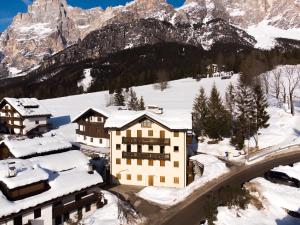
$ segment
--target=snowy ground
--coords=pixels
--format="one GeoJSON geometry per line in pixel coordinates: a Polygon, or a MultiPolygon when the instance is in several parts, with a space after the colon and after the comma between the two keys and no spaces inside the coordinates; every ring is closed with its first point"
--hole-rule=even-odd
{"type": "Polygon", "coordinates": [[[126,205],[114,195],[109,192],[105,191],[103,191],[104,197],[107,201],[107,205],[97,210],[91,215],[86,218],[83,219],[82,224],[85,225],[98,225],[102,224],[109,225],[132,225],[142,221],[136,214],[133,210],[126,205]],[[135,218],[132,220],[127,219],[128,217],[128,211],[135,218]]]}
{"type": "MultiPolygon", "coordinates": [[[[300,213],[300,192],[299,188],[296,188],[278,184],[271,183],[263,178],[255,178],[245,185],[245,186],[249,191],[261,201],[263,208],[259,209],[252,204],[248,205],[248,208],[244,210],[236,208],[220,207],[218,209],[217,221],[214,223],[217,225],[256,225],[293,225],[300,224],[300,219],[294,218],[287,214],[286,209],[300,213]],[[258,218],[260,219],[253,219],[258,218]]],[[[295,178],[299,179],[300,169],[300,163],[296,163],[294,167],[286,166],[281,166],[274,169],[274,170],[284,172],[295,178]]]]}
{"type": "Polygon", "coordinates": [[[166,206],[171,206],[176,204],[184,200],[188,196],[192,194],[194,190],[195,190],[206,184],[208,182],[212,180],[221,176],[229,171],[224,162],[221,161],[215,157],[210,155],[201,154],[196,156],[192,157],[192,159],[196,160],[204,165],[204,174],[200,177],[195,177],[195,181],[186,187],[180,189],[176,188],[160,187],[147,187],[145,188],[137,194],[140,197],[152,202],[166,206]]]}

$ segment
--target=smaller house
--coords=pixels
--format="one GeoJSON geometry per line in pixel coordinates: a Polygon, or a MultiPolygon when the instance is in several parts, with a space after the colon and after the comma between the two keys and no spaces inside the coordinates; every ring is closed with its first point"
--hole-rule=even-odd
{"type": "Polygon", "coordinates": [[[31,139],[22,137],[6,138],[0,142],[0,161],[8,158],[30,158],[36,156],[41,156],[56,153],[68,151],[72,149],[72,144],[61,137],[54,135],[48,135],[50,136],[36,137],[31,139]]]}
{"type": "Polygon", "coordinates": [[[77,138],[77,142],[80,143],[90,146],[107,148],[108,146],[109,148],[109,136],[108,129],[105,128],[104,125],[106,121],[109,117],[111,113],[104,109],[94,108],[89,108],[83,112],[78,115],[72,122],[78,124],[78,129],[76,130],[77,138]]]}
{"type": "Polygon", "coordinates": [[[43,106],[41,104],[36,98],[19,98],[21,99],[13,98],[4,98],[0,103],[0,123],[2,128],[2,132],[9,134],[27,135],[32,134],[40,134],[46,132],[48,129],[48,120],[51,116],[51,113],[43,106]]]}

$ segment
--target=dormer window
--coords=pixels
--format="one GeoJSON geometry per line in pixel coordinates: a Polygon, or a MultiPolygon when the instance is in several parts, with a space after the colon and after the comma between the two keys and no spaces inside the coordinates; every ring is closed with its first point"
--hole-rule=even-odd
{"type": "Polygon", "coordinates": [[[152,122],[148,119],[147,119],[143,121],[142,120],[141,127],[146,128],[151,128],[152,126],[152,122]]]}

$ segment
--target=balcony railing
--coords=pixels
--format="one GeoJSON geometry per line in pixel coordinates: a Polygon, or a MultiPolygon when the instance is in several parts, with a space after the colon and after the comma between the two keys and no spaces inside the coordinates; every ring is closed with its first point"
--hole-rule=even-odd
{"type": "Polygon", "coordinates": [[[77,129],[76,128],[76,132],[77,134],[91,137],[100,138],[109,138],[109,136],[108,132],[104,127],[103,123],[96,123],[82,122],[78,124],[81,125],[83,125],[85,130],[84,131],[77,129]]]}
{"type": "Polygon", "coordinates": [[[149,138],[131,137],[123,137],[122,139],[122,143],[125,144],[130,144],[153,145],[159,145],[163,146],[166,145],[170,145],[170,139],[164,138],[149,138]]]}
{"type": "Polygon", "coordinates": [[[132,152],[122,152],[122,158],[131,159],[142,159],[159,160],[165,160],[170,161],[170,154],[151,153],[146,153],[132,152]]]}

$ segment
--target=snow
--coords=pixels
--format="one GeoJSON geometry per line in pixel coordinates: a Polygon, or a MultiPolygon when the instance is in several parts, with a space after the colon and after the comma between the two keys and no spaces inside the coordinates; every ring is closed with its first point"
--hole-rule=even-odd
{"type": "MultiPolygon", "coordinates": [[[[33,38],[37,38],[41,39],[52,33],[54,30],[48,26],[52,26],[51,25],[50,23],[34,23],[34,24],[26,26],[24,25],[17,27],[16,28],[19,33],[25,35],[24,40],[28,40],[28,38],[33,39],[33,38]],[[27,35],[30,34],[32,35],[27,35]]],[[[23,39],[19,39],[19,41],[22,41],[23,39]]]]}
{"type": "Polygon", "coordinates": [[[70,194],[103,182],[102,177],[97,173],[89,174],[85,165],[86,160],[84,160],[85,156],[78,151],[74,152],[70,151],[72,152],[56,154],[50,156],[38,157],[25,162],[33,162],[39,164],[40,168],[44,170],[48,174],[49,178],[48,182],[51,188],[44,192],[21,200],[15,201],[10,201],[6,198],[2,192],[0,192],[0,206],[1,204],[0,218],[20,211],[26,209],[62,196],[70,194]],[[54,171],[46,168],[56,169],[54,171]],[[62,170],[66,168],[68,170],[62,170]],[[55,171],[58,170],[59,172],[55,171]]]}
{"type": "MultiPolygon", "coordinates": [[[[233,224],[238,225],[262,225],[274,225],[279,224],[290,225],[299,224],[299,219],[289,216],[286,211],[287,210],[295,211],[300,213],[300,204],[299,206],[300,193],[300,189],[284,185],[272,183],[260,177],[252,180],[244,186],[250,191],[251,195],[256,196],[261,201],[263,208],[261,209],[256,208],[251,202],[245,210],[240,209],[236,207],[231,208],[225,207],[218,207],[218,212],[216,225],[229,225],[233,224]],[[252,218],[260,218],[257,220],[252,218]]],[[[300,170],[300,163],[296,163],[293,167],[287,166],[280,166],[272,170],[284,172],[294,177],[295,176],[299,178],[300,170]]]]}
{"type": "Polygon", "coordinates": [[[256,39],[257,43],[255,46],[256,48],[267,49],[271,49],[275,46],[276,42],[275,38],[284,38],[291,39],[300,40],[300,28],[294,28],[286,30],[282,29],[269,25],[268,24],[268,20],[264,20],[256,25],[250,26],[245,31],[256,39]]]}
{"type": "Polygon", "coordinates": [[[63,138],[59,136],[55,136],[49,135],[51,136],[36,137],[31,139],[25,138],[10,138],[10,139],[6,137],[3,141],[0,142],[4,144],[8,147],[10,152],[12,153],[14,157],[18,158],[39,154],[43,154],[43,153],[59,151],[72,148],[72,144],[63,138]]]}
{"type": "Polygon", "coordinates": [[[74,118],[73,121],[73,122],[77,120],[83,115],[87,112],[91,110],[92,111],[96,112],[108,118],[110,116],[111,112],[108,110],[104,108],[89,108],[85,110],[80,113],[79,114],[79,115],[74,118]]]}
{"type": "Polygon", "coordinates": [[[30,163],[29,161],[17,159],[7,159],[9,160],[4,160],[0,161],[0,181],[4,183],[9,189],[12,189],[30,184],[45,180],[48,180],[49,177],[47,173],[36,164],[30,163]],[[16,170],[16,176],[14,177],[8,177],[8,172],[9,164],[17,169],[16,170]]]}
{"type": "Polygon", "coordinates": [[[84,77],[81,81],[79,81],[77,85],[79,86],[77,87],[82,87],[85,92],[87,91],[93,82],[93,77],[91,75],[91,70],[93,69],[89,68],[91,69],[84,69],[83,73],[84,77]]]}
{"type": "Polygon", "coordinates": [[[29,116],[49,116],[51,115],[49,111],[47,110],[45,106],[41,105],[39,100],[35,98],[5,98],[1,101],[0,105],[3,101],[5,101],[13,107],[20,115],[24,117],[29,116]]]}
{"type": "Polygon", "coordinates": [[[101,208],[96,211],[90,216],[88,218],[84,219],[82,223],[85,225],[97,225],[101,224],[110,225],[114,225],[127,224],[126,218],[125,217],[123,213],[120,214],[119,203],[120,200],[114,195],[109,192],[105,191],[101,191],[104,195],[104,197],[107,201],[107,205],[101,208]]]}
{"type": "Polygon", "coordinates": [[[140,197],[152,202],[163,205],[167,206],[171,206],[176,204],[184,200],[188,196],[192,194],[195,190],[200,188],[208,182],[212,180],[221,176],[229,171],[224,162],[220,161],[219,159],[215,157],[210,155],[201,154],[190,158],[199,162],[204,165],[204,174],[200,177],[195,177],[195,181],[191,183],[191,184],[184,188],[180,188],[158,187],[154,187],[150,186],[145,188],[137,194],[140,197]]]}

